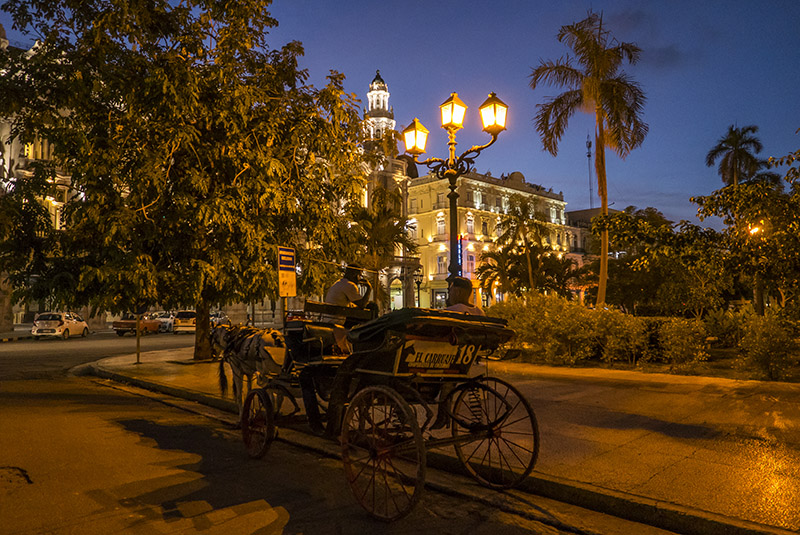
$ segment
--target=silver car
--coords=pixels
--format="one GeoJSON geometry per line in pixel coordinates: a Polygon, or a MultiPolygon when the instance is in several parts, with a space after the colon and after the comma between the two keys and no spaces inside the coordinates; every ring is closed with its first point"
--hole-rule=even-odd
{"type": "Polygon", "coordinates": [[[66,340],[71,336],[77,336],[86,337],[89,333],[89,329],[87,324],[80,315],[72,312],[46,312],[38,315],[34,321],[31,333],[37,340],[44,336],[61,338],[66,340]]]}

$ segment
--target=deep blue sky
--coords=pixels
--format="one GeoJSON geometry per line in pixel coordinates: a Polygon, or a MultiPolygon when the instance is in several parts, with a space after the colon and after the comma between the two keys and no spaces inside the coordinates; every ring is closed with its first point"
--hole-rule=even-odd
{"type": "MultiPolygon", "coordinates": [[[[293,39],[305,44],[305,57],[300,64],[309,70],[311,83],[321,85],[330,68],[346,74],[346,89],[363,100],[377,68],[388,85],[399,131],[416,116],[430,131],[428,156],[446,156],[446,133],[439,127],[438,106],[455,90],[469,107],[465,128],[458,133],[459,150],[485,141],[487,135],[481,132],[477,108],[492,90],[510,106],[508,130],[477,159],[477,170],[495,175],[521,170],[527,180],[564,193],[569,209],[589,208],[589,181],[585,142],[594,125],[590,115],[574,115],[556,158],[544,152],[533,122],[537,104],[561,91],[556,88],[529,89],[528,76],[541,59],[556,59],[569,51],[554,37],[561,26],[584,18],[589,8],[603,13],[605,23],[617,40],[634,42],[643,49],[641,62],[624,70],[640,83],[649,98],[643,115],[651,130],[642,147],[623,159],[607,154],[609,198],[614,208],[655,206],[672,220],[696,220],[696,209],[688,197],[708,194],[722,186],[715,168],[705,167],[705,155],[731,125],[757,125],[764,150],[760,156],[782,156],[800,147],[800,54],[800,0],[703,0],[603,1],[593,0],[465,1],[275,0],[270,9],[279,22],[268,40],[273,48],[293,39]]],[[[13,44],[24,45],[30,41],[11,31],[7,13],[0,16],[13,44]]],[[[599,205],[593,176],[594,206],[599,205]]]]}

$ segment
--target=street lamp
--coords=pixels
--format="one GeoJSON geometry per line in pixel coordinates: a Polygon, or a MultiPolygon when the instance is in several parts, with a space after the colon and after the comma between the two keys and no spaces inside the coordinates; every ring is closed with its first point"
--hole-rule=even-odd
{"type": "Polygon", "coordinates": [[[423,273],[419,270],[415,271],[413,276],[414,278],[414,283],[416,284],[417,292],[417,307],[421,306],[420,289],[423,278],[423,273]]]}
{"type": "Polygon", "coordinates": [[[457,200],[459,196],[457,192],[457,179],[474,167],[474,160],[480,152],[494,143],[500,132],[504,131],[508,107],[492,92],[489,97],[479,108],[484,131],[491,135],[491,139],[486,145],[474,146],[456,158],[456,145],[455,134],[463,125],[467,107],[455,92],[440,106],[442,127],[447,130],[449,138],[449,155],[448,159],[430,158],[420,162],[417,157],[425,152],[428,131],[416,117],[402,133],[407,153],[411,155],[415,163],[427,166],[440,179],[446,178],[449,182],[450,230],[449,236],[450,248],[450,277],[460,276],[462,271],[458,252],[458,233],[457,200]]]}

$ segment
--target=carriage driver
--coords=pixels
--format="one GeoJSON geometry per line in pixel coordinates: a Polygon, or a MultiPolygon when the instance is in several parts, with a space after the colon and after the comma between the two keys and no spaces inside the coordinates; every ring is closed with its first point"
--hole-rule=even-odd
{"type": "MultiPolygon", "coordinates": [[[[346,307],[352,307],[365,308],[369,301],[372,289],[369,282],[361,278],[362,268],[355,264],[349,264],[342,278],[332,285],[325,297],[325,303],[346,307]],[[358,284],[365,285],[367,289],[363,297],[360,293],[358,284]]],[[[334,324],[334,334],[337,345],[343,352],[350,353],[350,347],[346,337],[346,318],[342,316],[323,316],[322,321],[334,324]]]]}

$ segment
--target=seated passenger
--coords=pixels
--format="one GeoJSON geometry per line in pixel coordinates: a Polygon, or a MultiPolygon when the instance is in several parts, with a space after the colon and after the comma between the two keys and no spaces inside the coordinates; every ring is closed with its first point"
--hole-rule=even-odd
{"type": "Polygon", "coordinates": [[[485,315],[481,308],[470,304],[470,300],[473,292],[473,287],[471,281],[463,276],[450,277],[449,284],[449,289],[447,301],[448,306],[444,309],[450,311],[462,312],[467,314],[483,316],[485,315]]]}
{"type": "MultiPolygon", "coordinates": [[[[344,307],[352,307],[367,308],[372,289],[368,281],[361,278],[362,267],[349,263],[342,278],[332,285],[325,297],[325,302],[331,304],[344,307]],[[360,293],[359,284],[366,286],[367,290],[363,296],[360,293]]],[[[346,353],[350,353],[350,346],[346,338],[347,330],[345,330],[347,318],[343,316],[333,316],[327,315],[322,317],[322,321],[334,324],[334,335],[339,348],[346,353]]]]}

